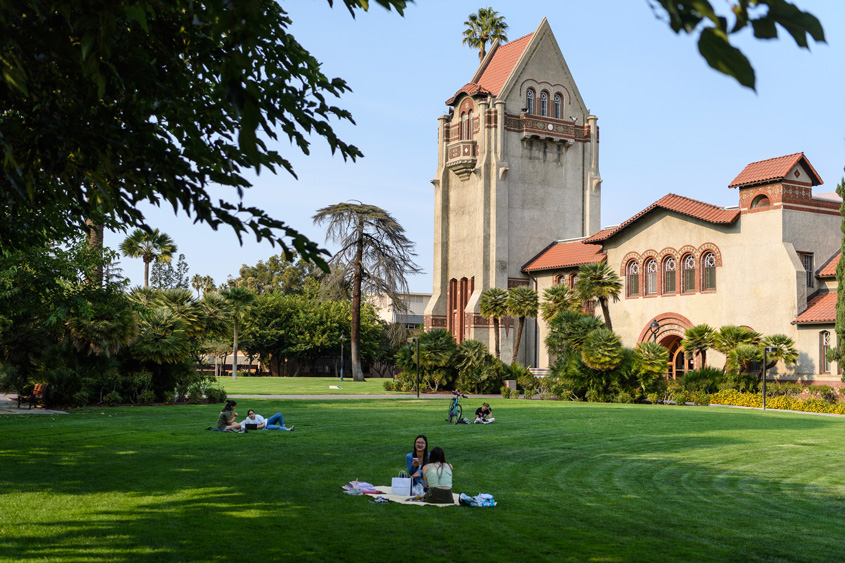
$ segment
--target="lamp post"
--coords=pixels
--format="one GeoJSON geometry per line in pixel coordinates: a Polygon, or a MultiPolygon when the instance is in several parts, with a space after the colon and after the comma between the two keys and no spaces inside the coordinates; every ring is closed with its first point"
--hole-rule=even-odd
{"type": "Polygon", "coordinates": [[[657,338],[657,336],[660,326],[656,319],[652,321],[650,325],[650,329],[652,333],[653,341],[656,342],[657,338]]]}
{"type": "Polygon", "coordinates": [[[416,349],[416,384],[417,398],[421,397],[420,396],[420,368],[419,347],[420,345],[418,337],[412,337],[408,339],[408,342],[415,343],[416,349]]]}
{"type": "Polygon", "coordinates": [[[342,382],[343,380],[344,368],[344,361],[343,346],[345,338],[345,337],[342,333],[340,336],[341,349],[340,360],[340,381],[342,382]]]}
{"type": "Polygon", "coordinates": [[[766,406],[766,378],[767,354],[775,353],[776,349],[775,347],[764,347],[763,352],[762,380],[762,407],[765,412],[766,406]]]}

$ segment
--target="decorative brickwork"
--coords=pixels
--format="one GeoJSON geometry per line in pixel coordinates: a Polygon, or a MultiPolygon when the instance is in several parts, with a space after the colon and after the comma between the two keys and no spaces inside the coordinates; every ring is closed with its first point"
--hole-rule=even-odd
{"type": "Polygon", "coordinates": [[[446,315],[424,315],[424,330],[441,329],[446,329],[447,325],[447,319],[446,315]]]}
{"type": "Polygon", "coordinates": [[[521,115],[505,114],[505,127],[506,131],[520,132],[526,135],[532,135],[546,138],[550,137],[562,141],[570,140],[581,142],[590,142],[590,129],[588,125],[577,125],[568,121],[532,115],[521,115]]]}
{"type": "Polygon", "coordinates": [[[490,110],[487,110],[485,114],[485,128],[489,129],[493,129],[497,127],[497,111],[494,109],[490,110]]]}
{"type": "Polygon", "coordinates": [[[525,287],[529,286],[529,280],[525,278],[508,278],[508,290],[517,287],[525,287]]]}
{"type": "Polygon", "coordinates": [[[672,335],[676,335],[682,338],[685,336],[685,331],[693,326],[689,319],[679,313],[669,313],[661,314],[648,321],[645,325],[640,334],[637,342],[653,341],[654,337],[654,333],[651,328],[651,323],[656,320],[660,326],[657,332],[656,339],[659,342],[668,336],[672,335]]]}

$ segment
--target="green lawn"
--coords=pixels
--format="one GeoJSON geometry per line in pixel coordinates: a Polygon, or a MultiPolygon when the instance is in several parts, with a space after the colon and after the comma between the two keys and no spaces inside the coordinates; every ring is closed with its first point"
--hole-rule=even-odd
{"type": "Polygon", "coordinates": [[[384,394],[407,395],[407,393],[390,392],[384,391],[383,382],[389,380],[380,378],[369,378],[363,382],[355,382],[348,378],[341,382],[337,378],[331,377],[240,377],[234,380],[229,377],[217,377],[217,383],[226,390],[228,394],[272,395],[279,394],[302,395],[316,394],[323,395],[355,395],[384,394]],[[330,386],[341,386],[340,390],[329,389],[330,386]]]}
{"type": "Polygon", "coordinates": [[[265,416],[281,410],[297,431],[224,434],[202,430],[215,422],[218,406],[81,409],[64,416],[10,415],[0,417],[0,559],[7,561],[363,561],[417,561],[482,562],[547,560],[654,561],[676,560],[835,561],[845,557],[841,533],[845,502],[845,419],[737,409],[594,404],[492,399],[496,422],[491,425],[449,426],[443,422],[448,400],[404,400],[241,400],[239,413],[252,406],[265,416]],[[427,434],[431,445],[441,445],[455,468],[455,492],[493,493],[500,506],[488,509],[415,507],[376,504],[340,493],[341,484],[357,478],[382,485],[402,468],[404,457],[417,433],[427,434]]]}

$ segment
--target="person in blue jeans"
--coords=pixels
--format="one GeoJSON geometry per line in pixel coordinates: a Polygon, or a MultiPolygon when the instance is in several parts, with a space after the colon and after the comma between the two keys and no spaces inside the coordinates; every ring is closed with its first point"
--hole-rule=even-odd
{"type": "Polygon", "coordinates": [[[282,413],[277,413],[265,420],[261,415],[256,414],[254,410],[250,409],[247,416],[241,424],[243,426],[247,424],[256,424],[259,430],[275,430],[294,431],[294,424],[288,429],[284,424],[282,413]]]}
{"type": "Polygon", "coordinates": [[[427,436],[419,435],[414,440],[413,452],[406,454],[406,466],[408,475],[413,479],[412,485],[422,484],[425,488],[427,485],[423,476],[423,469],[429,460],[427,436]]]}

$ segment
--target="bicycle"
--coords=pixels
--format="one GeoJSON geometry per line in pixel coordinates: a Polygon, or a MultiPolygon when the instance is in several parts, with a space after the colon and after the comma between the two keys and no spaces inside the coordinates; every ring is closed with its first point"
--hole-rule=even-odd
{"type": "Polygon", "coordinates": [[[462,417],[462,407],[459,403],[459,398],[469,398],[461,393],[456,391],[451,391],[454,397],[451,403],[446,420],[449,424],[458,424],[462,417]]]}

